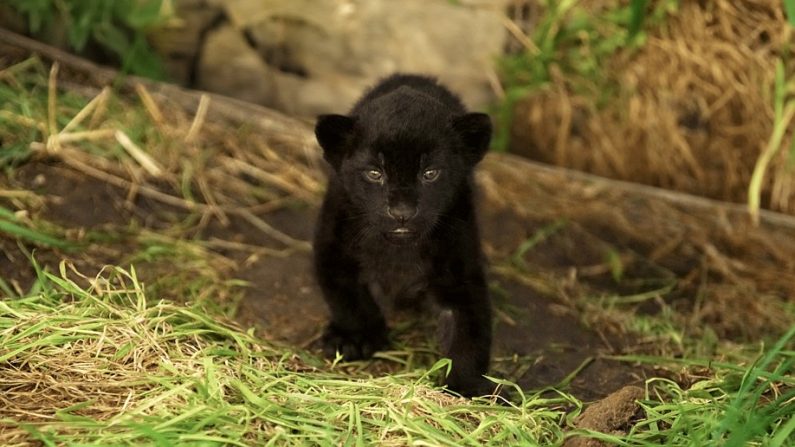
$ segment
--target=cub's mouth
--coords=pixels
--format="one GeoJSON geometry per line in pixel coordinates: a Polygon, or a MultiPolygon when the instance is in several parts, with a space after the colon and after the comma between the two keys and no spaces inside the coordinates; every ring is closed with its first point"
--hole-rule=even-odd
{"type": "Polygon", "coordinates": [[[398,227],[398,228],[384,233],[384,237],[390,242],[397,244],[406,244],[417,239],[417,232],[405,227],[398,227]]]}

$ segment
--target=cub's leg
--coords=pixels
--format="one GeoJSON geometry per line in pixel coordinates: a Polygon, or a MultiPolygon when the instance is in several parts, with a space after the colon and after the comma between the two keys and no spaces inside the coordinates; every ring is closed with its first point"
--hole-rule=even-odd
{"type": "Polygon", "coordinates": [[[387,345],[387,328],[381,311],[373,299],[367,287],[359,277],[359,268],[355,260],[340,258],[333,246],[315,245],[315,261],[318,280],[332,318],[322,338],[324,354],[329,357],[334,357],[338,351],[347,360],[356,360],[370,357],[377,351],[387,345]]]}
{"type": "Polygon", "coordinates": [[[471,396],[487,394],[493,390],[494,385],[482,376],[488,372],[491,344],[491,309],[485,281],[481,277],[458,282],[446,282],[438,284],[434,288],[439,303],[448,310],[443,312],[440,323],[447,334],[440,334],[443,354],[452,360],[452,368],[446,382],[449,388],[465,396],[471,396]]]}

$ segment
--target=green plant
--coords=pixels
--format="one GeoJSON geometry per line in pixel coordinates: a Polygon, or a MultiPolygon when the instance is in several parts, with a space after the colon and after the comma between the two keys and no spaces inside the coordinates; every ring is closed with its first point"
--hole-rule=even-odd
{"type": "Polygon", "coordinates": [[[150,297],[150,292],[139,280],[135,269],[108,267],[88,282],[67,263],[60,264],[59,275],[43,271],[34,263],[41,285],[38,291],[14,300],[0,300],[0,365],[0,390],[9,403],[0,414],[0,444],[11,445],[22,439],[50,445],[358,445],[558,445],[563,435],[560,423],[566,408],[582,404],[566,393],[522,395],[522,404],[494,405],[484,400],[465,400],[438,392],[431,387],[431,377],[450,365],[445,359],[429,369],[421,368],[376,377],[349,371],[344,363],[328,364],[303,351],[290,351],[253,336],[195,302],[186,306],[150,297]],[[57,378],[37,388],[28,388],[44,374],[57,378]]]}
{"type": "Polygon", "coordinates": [[[0,205],[0,235],[4,234],[21,241],[31,242],[41,246],[52,247],[68,250],[76,248],[77,244],[67,240],[54,229],[45,230],[40,228],[43,225],[35,225],[27,220],[19,217],[12,211],[0,205]]]}
{"type": "Polygon", "coordinates": [[[9,0],[9,6],[27,18],[29,30],[35,36],[42,36],[57,23],[64,24],[67,44],[78,52],[86,48],[88,42],[94,42],[118,58],[121,63],[122,71],[162,80],[165,76],[159,59],[147,42],[145,34],[147,30],[162,23],[168,16],[164,13],[164,0],[9,0]]]}
{"type": "Polygon", "coordinates": [[[792,26],[795,26],[795,0],[784,0],[784,6],[789,22],[792,26]]]}
{"type": "MultiPolygon", "coordinates": [[[[774,156],[779,153],[785,136],[795,116],[795,84],[795,78],[787,82],[784,64],[780,59],[776,66],[776,75],[773,100],[774,104],[774,126],[772,134],[764,150],[759,156],[753,171],[748,191],[748,209],[753,222],[758,225],[762,189],[764,177],[768,167],[774,156]]],[[[790,159],[795,159],[795,139],[793,139],[790,150],[790,159]]]]}
{"type": "Polygon", "coordinates": [[[531,35],[525,36],[525,50],[520,53],[506,56],[500,62],[501,77],[505,88],[505,97],[498,109],[498,130],[494,144],[495,150],[505,150],[507,146],[507,135],[514,106],[518,100],[550,83],[555,71],[565,75],[569,83],[568,87],[595,99],[597,104],[605,99],[617,86],[611,85],[605,73],[606,59],[620,51],[637,49],[645,43],[645,29],[660,23],[678,4],[678,0],[669,0],[656,3],[650,8],[647,0],[633,0],[626,4],[618,4],[602,10],[590,11],[580,6],[578,0],[545,0],[543,12],[531,35]]]}

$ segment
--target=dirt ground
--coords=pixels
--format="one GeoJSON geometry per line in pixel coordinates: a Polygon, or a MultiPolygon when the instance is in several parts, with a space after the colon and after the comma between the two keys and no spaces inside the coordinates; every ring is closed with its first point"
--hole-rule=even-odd
{"type": "MultiPolygon", "coordinates": [[[[496,311],[493,369],[496,374],[514,379],[525,389],[536,389],[557,384],[589,359],[594,359],[571,382],[569,390],[585,401],[600,398],[626,385],[642,383],[644,371],[627,364],[598,358],[604,354],[619,354],[625,345],[618,338],[583,327],[578,316],[519,282],[491,272],[496,311]]],[[[239,252],[222,253],[234,260],[236,266],[229,275],[250,282],[238,307],[236,319],[245,327],[255,326],[266,338],[313,350],[327,317],[326,309],[311,273],[310,252],[296,253],[286,257],[268,256],[251,257],[239,252]]],[[[21,167],[15,174],[15,188],[33,190],[47,198],[40,214],[43,218],[75,231],[128,227],[133,220],[146,228],[162,229],[178,219],[180,212],[139,197],[132,208],[124,207],[126,192],[80,174],[58,163],[35,162],[21,167]]],[[[484,243],[487,252],[498,252],[500,247],[515,247],[534,230],[532,224],[483,204],[481,215],[484,243]]],[[[287,209],[259,216],[278,229],[297,239],[311,241],[316,209],[287,209]]],[[[214,221],[195,236],[205,240],[213,237],[252,245],[271,244],[261,232],[244,221],[234,220],[225,227],[214,221]]],[[[0,275],[8,281],[15,279],[24,290],[32,281],[35,275],[27,260],[12,241],[1,239],[0,275]]],[[[533,263],[553,268],[568,261],[571,246],[549,247],[533,263]]],[[[433,337],[434,330],[419,331],[418,327],[433,326],[427,315],[418,317],[427,324],[414,326],[396,336],[398,340],[433,337]]],[[[51,269],[56,269],[62,254],[42,249],[36,249],[37,260],[51,269]]],[[[82,264],[78,255],[75,263],[87,274],[98,267],[95,258],[82,264]]],[[[146,283],[148,274],[164,275],[168,272],[142,272],[142,280],[146,283]]],[[[579,245],[577,249],[582,253],[588,253],[588,247],[579,245]]],[[[120,254],[125,252],[122,245],[115,250],[120,254]]],[[[104,259],[109,264],[120,259],[104,259]]]]}

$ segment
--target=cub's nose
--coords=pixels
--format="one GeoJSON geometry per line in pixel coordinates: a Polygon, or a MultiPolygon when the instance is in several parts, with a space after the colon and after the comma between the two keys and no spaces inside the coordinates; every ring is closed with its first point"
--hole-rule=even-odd
{"type": "Polygon", "coordinates": [[[394,206],[387,206],[387,214],[401,224],[404,224],[411,219],[417,215],[417,208],[414,206],[405,203],[401,203],[394,206]]]}

